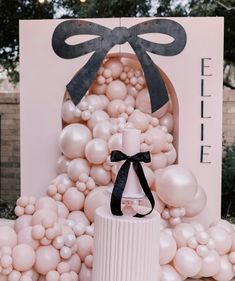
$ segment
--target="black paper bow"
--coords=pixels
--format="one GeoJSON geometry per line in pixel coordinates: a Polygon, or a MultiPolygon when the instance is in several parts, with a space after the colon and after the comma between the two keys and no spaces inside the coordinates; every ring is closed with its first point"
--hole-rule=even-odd
{"type": "Polygon", "coordinates": [[[172,20],[166,19],[153,19],[133,26],[129,28],[123,27],[117,27],[112,30],[106,27],[88,21],[80,20],[68,20],[61,23],[57,26],[53,34],[52,41],[52,46],[56,54],[62,58],[67,59],[71,59],[82,56],[89,53],[94,52],[94,53],[83,68],[82,67],[66,87],[74,104],[77,105],[85,94],[96,77],[96,75],[104,59],[109,51],[114,45],[119,44],[129,43],[135,52],[140,62],[143,69],[150,96],[151,106],[153,112],[160,108],[169,100],[166,87],[160,73],[158,68],[147,53],[148,52],[164,56],[173,56],[179,54],[184,48],[186,44],[186,33],[183,27],[178,23],[172,20]],[[159,33],[171,36],[174,40],[170,43],[164,44],[151,42],[139,37],[139,35],[149,33],[159,33]],[[65,41],[70,37],[81,34],[96,35],[100,37],[75,45],[70,45],[65,41]]]}
{"type": "Polygon", "coordinates": [[[123,214],[121,210],[121,203],[122,197],[126,184],[131,163],[132,163],[134,169],[137,175],[143,190],[145,194],[149,200],[151,204],[152,209],[146,214],[141,214],[137,213],[134,217],[143,217],[149,214],[153,211],[155,205],[155,201],[147,181],[145,177],[143,169],[140,163],[141,162],[149,163],[151,160],[149,152],[141,152],[136,154],[132,156],[128,156],[122,152],[117,150],[113,150],[111,154],[111,162],[118,162],[124,160],[126,161],[121,166],[117,175],[113,190],[112,192],[110,205],[112,214],[118,216],[122,216],[123,214]]]}

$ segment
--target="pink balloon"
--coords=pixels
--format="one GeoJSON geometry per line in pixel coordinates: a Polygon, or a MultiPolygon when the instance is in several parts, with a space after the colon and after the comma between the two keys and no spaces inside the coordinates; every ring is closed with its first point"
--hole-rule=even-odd
{"type": "Polygon", "coordinates": [[[109,184],[109,183],[111,180],[111,175],[110,171],[105,170],[102,165],[93,165],[91,168],[90,176],[91,176],[97,185],[101,185],[100,186],[109,184]]]}
{"type": "Polygon", "coordinates": [[[200,272],[202,266],[202,262],[201,259],[194,250],[186,247],[181,247],[183,248],[178,249],[173,262],[175,268],[181,275],[189,277],[192,277],[196,275],[200,272]]]}
{"type": "Polygon", "coordinates": [[[58,217],[63,218],[67,218],[68,214],[69,216],[69,211],[67,207],[66,208],[65,204],[59,201],[56,202],[57,206],[58,217]]]}
{"type": "Polygon", "coordinates": [[[235,252],[235,232],[231,234],[231,239],[232,243],[231,250],[229,251],[234,252],[235,252]]]}
{"type": "Polygon", "coordinates": [[[173,147],[172,146],[171,150],[168,151],[164,153],[166,157],[167,161],[167,164],[168,166],[174,164],[177,158],[177,154],[175,148],[173,147]]]}
{"type": "Polygon", "coordinates": [[[164,153],[159,153],[157,154],[153,154],[151,158],[151,167],[153,170],[165,168],[167,165],[167,159],[164,153]]]}
{"type": "Polygon", "coordinates": [[[61,110],[62,119],[67,123],[74,123],[79,122],[80,119],[79,118],[75,116],[75,112],[76,108],[74,104],[71,100],[68,100],[64,102],[62,106],[62,112],[61,110]]]}
{"type": "Polygon", "coordinates": [[[101,95],[105,94],[107,86],[106,85],[106,84],[99,85],[99,84],[95,82],[91,87],[91,90],[90,91],[95,95],[101,95]]]}
{"type": "Polygon", "coordinates": [[[149,166],[143,165],[143,170],[148,183],[149,187],[152,187],[154,183],[155,179],[155,177],[153,171],[148,167],[149,166]]]}
{"type": "Polygon", "coordinates": [[[93,246],[93,238],[91,236],[87,235],[83,235],[77,238],[77,245],[78,249],[77,252],[82,261],[84,261],[86,256],[92,254],[93,246]]]}
{"type": "Polygon", "coordinates": [[[110,153],[114,150],[122,150],[122,135],[121,133],[117,133],[117,134],[112,135],[110,139],[109,140],[108,145],[110,153]]]}
{"type": "MultiPolygon", "coordinates": [[[[81,223],[82,224],[85,226],[88,226],[90,224],[88,219],[84,212],[82,211],[74,211],[69,214],[67,219],[70,220],[72,220],[75,224],[76,225],[81,223]]],[[[88,195],[89,196],[90,192],[88,195]]]]}
{"type": "Polygon", "coordinates": [[[182,279],[178,272],[170,265],[164,265],[162,266],[161,267],[161,281],[182,281],[182,279]]]}
{"type": "Polygon", "coordinates": [[[29,226],[21,230],[18,234],[18,244],[26,244],[33,248],[35,251],[38,248],[39,244],[39,242],[32,237],[32,226],[29,226]]]}
{"type": "Polygon", "coordinates": [[[87,160],[82,158],[79,158],[72,160],[68,166],[68,175],[72,181],[77,182],[80,174],[84,173],[89,175],[90,170],[90,166],[87,160]]]}
{"type": "Polygon", "coordinates": [[[34,214],[32,218],[32,224],[33,226],[38,224],[42,224],[43,220],[48,218],[52,221],[55,222],[57,219],[57,213],[54,211],[50,209],[41,209],[37,210],[34,214]]]}
{"type": "Polygon", "coordinates": [[[234,233],[233,224],[232,224],[226,220],[220,219],[219,221],[212,224],[212,226],[217,226],[222,228],[228,232],[229,234],[233,234],[234,233]]]}
{"type": "Polygon", "coordinates": [[[49,209],[55,212],[57,212],[57,208],[56,201],[50,197],[48,196],[44,196],[46,197],[41,197],[36,203],[35,208],[36,210],[43,209],[49,209]]]}
{"type": "Polygon", "coordinates": [[[176,207],[180,207],[185,205],[189,202],[192,201],[197,192],[198,186],[197,180],[190,170],[180,165],[173,165],[165,168],[159,175],[156,179],[157,191],[158,195],[162,201],[171,206],[176,207]]]}
{"type": "Polygon", "coordinates": [[[31,281],[38,281],[39,277],[39,274],[33,269],[31,269],[22,273],[22,276],[27,276],[31,278],[31,281]]]}
{"type": "Polygon", "coordinates": [[[232,279],[234,276],[233,268],[231,263],[230,263],[227,255],[220,257],[220,266],[216,269],[220,269],[219,270],[213,277],[215,280],[220,281],[227,281],[232,280],[232,279]]]}
{"type": "Polygon", "coordinates": [[[157,127],[149,129],[146,133],[146,136],[145,141],[151,144],[152,146],[151,152],[152,154],[159,153],[163,151],[167,143],[167,134],[160,129],[160,128],[157,127]]]}
{"type": "Polygon", "coordinates": [[[0,229],[0,248],[4,246],[14,247],[17,243],[17,235],[15,231],[10,227],[6,226],[1,226],[0,229]]]}
{"type": "Polygon", "coordinates": [[[58,271],[53,270],[49,271],[46,275],[46,281],[59,281],[60,275],[58,271]]]}
{"type": "Polygon", "coordinates": [[[109,99],[110,100],[121,99],[121,100],[126,98],[127,94],[127,90],[126,86],[122,81],[118,80],[114,80],[108,85],[106,90],[106,94],[109,99]]]}
{"type": "Polygon", "coordinates": [[[167,113],[163,116],[160,118],[160,125],[165,126],[168,130],[169,134],[170,133],[173,131],[174,125],[173,115],[168,112],[169,113],[167,113]]]}
{"type": "Polygon", "coordinates": [[[16,270],[21,271],[26,271],[30,269],[31,269],[35,262],[35,252],[32,247],[26,244],[19,244],[13,248],[12,256],[13,260],[13,266],[16,270]]]}
{"type": "Polygon", "coordinates": [[[57,162],[56,166],[56,170],[58,174],[67,173],[68,166],[70,162],[70,159],[63,155],[61,155],[57,162]]]}
{"type": "Polygon", "coordinates": [[[160,252],[159,256],[160,264],[162,265],[170,263],[173,259],[176,253],[177,248],[176,243],[172,235],[163,230],[163,231],[160,232],[160,252]]]}
{"type": "Polygon", "coordinates": [[[128,94],[124,101],[125,103],[125,105],[130,106],[134,108],[135,106],[135,98],[133,96],[129,95],[128,94]]]}
{"type": "Polygon", "coordinates": [[[109,154],[108,146],[106,141],[102,139],[94,138],[96,139],[91,140],[86,146],[85,150],[85,154],[89,162],[95,164],[101,164],[105,162],[109,154]]]}
{"type": "Polygon", "coordinates": [[[85,197],[83,193],[77,190],[76,188],[72,187],[67,190],[63,196],[63,202],[70,212],[71,211],[77,211],[82,209],[84,204],[85,197]]]}
{"type": "Polygon", "coordinates": [[[72,257],[68,259],[67,262],[70,266],[70,270],[75,272],[78,273],[79,273],[79,272],[81,268],[81,261],[80,257],[76,254],[75,254],[71,256],[72,257]]]}
{"type": "MultiPolygon", "coordinates": [[[[91,106],[96,110],[104,110],[105,108],[105,104],[107,103],[105,103],[103,98],[101,98],[105,96],[92,95],[88,95],[87,97],[86,95],[86,100],[89,106],[91,106]]],[[[106,98],[108,101],[107,97],[106,98]]],[[[105,91],[104,92],[105,94],[105,91]]]]}
{"type": "Polygon", "coordinates": [[[220,227],[216,226],[209,228],[208,232],[211,238],[214,240],[215,244],[215,249],[219,254],[220,255],[224,255],[228,253],[231,248],[232,244],[232,240],[230,235],[229,235],[227,231],[220,227]]]}
{"type": "Polygon", "coordinates": [[[32,216],[30,215],[24,215],[16,219],[14,228],[15,228],[16,233],[17,233],[22,229],[28,226],[32,225],[32,216]]]}
{"type": "Polygon", "coordinates": [[[104,67],[106,69],[110,69],[112,74],[113,79],[117,79],[121,74],[123,70],[123,65],[121,61],[117,58],[111,58],[105,62],[104,67]]]}
{"type": "Polygon", "coordinates": [[[192,201],[183,206],[185,207],[186,212],[186,216],[188,217],[192,217],[198,214],[203,210],[206,205],[207,201],[206,193],[205,193],[204,189],[199,186],[198,185],[198,189],[192,201]]]}
{"type": "Polygon", "coordinates": [[[73,182],[72,181],[68,176],[67,174],[61,174],[57,176],[52,182],[52,184],[59,185],[61,184],[67,186],[65,187],[69,187],[73,186],[73,182]]]}
{"type": "Polygon", "coordinates": [[[146,114],[140,111],[135,110],[130,116],[128,119],[128,122],[131,122],[137,130],[138,129],[142,131],[140,132],[144,132],[148,129],[149,121],[149,120],[146,114]]]}
{"type": "Polygon", "coordinates": [[[150,98],[149,93],[147,88],[145,88],[139,92],[136,98],[136,108],[145,113],[151,114],[151,109],[150,98]]]}
{"type": "Polygon", "coordinates": [[[91,269],[87,268],[85,264],[83,262],[79,276],[79,280],[82,281],[91,281],[92,279],[92,273],[91,269]]]}
{"type": "Polygon", "coordinates": [[[124,101],[119,99],[115,99],[115,100],[110,101],[107,108],[107,111],[110,117],[118,117],[120,114],[120,108],[125,108],[125,103],[124,101]]]}
{"type": "Polygon", "coordinates": [[[98,187],[91,191],[87,196],[85,200],[84,209],[84,211],[89,220],[92,222],[94,221],[94,217],[95,211],[98,207],[108,204],[109,204],[109,195],[107,189],[107,187],[98,187]]]}
{"type": "MultiPolygon", "coordinates": [[[[92,131],[94,127],[99,123],[103,121],[107,121],[109,120],[109,116],[106,112],[101,110],[98,110],[94,112],[91,117],[88,121],[87,123],[89,128],[90,128],[92,131]]],[[[88,141],[85,143],[88,143],[89,139],[88,141]]]]}
{"type": "Polygon", "coordinates": [[[93,130],[93,134],[94,138],[99,138],[107,141],[110,137],[111,135],[111,131],[110,133],[111,126],[109,121],[104,121],[102,122],[101,122],[97,124],[96,125],[93,130]]]}
{"type": "Polygon", "coordinates": [[[193,227],[189,224],[185,223],[182,223],[178,225],[173,229],[173,235],[176,241],[178,247],[185,247],[187,246],[187,242],[190,238],[194,236],[196,232],[193,227]]]}
{"type": "Polygon", "coordinates": [[[49,245],[51,246],[41,246],[37,249],[36,253],[36,257],[35,268],[38,273],[45,275],[51,270],[55,270],[60,261],[60,256],[58,250],[56,250],[53,246],[49,245]]]}
{"type": "Polygon", "coordinates": [[[220,258],[219,254],[215,251],[210,251],[207,256],[202,259],[202,267],[199,273],[199,275],[203,276],[204,277],[210,277],[218,273],[220,266],[220,258]]]}
{"type": "MultiPolygon", "coordinates": [[[[21,277],[21,273],[19,271],[15,270],[14,270],[9,274],[7,279],[9,280],[7,281],[19,281],[21,277]]],[[[1,281],[1,277],[0,279],[1,281]]]]}
{"type": "Polygon", "coordinates": [[[85,126],[81,124],[70,124],[63,129],[59,138],[59,145],[61,150],[64,154],[66,156],[71,159],[82,157],[84,157],[84,150],[87,143],[91,140],[92,136],[92,135],[89,129],[85,126]]]}

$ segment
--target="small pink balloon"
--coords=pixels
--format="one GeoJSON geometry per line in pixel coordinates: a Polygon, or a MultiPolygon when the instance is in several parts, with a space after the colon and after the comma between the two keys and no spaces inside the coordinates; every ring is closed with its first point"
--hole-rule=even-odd
{"type": "Polygon", "coordinates": [[[162,152],[164,149],[167,143],[167,134],[159,128],[157,127],[149,129],[146,133],[146,140],[144,140],[152,145],[151,153],[152,152],[153,154],[162,152]]]}
{"type": "Polygon", "coordinates": [[[173,131],[174,125],[173,115],[168,112],[169,113],[167,113],[163,116],[160,118],[160,125],[165,126],[168,130],[169,134],[170,133],[173,131]]]}
{"type": "Polygon", "coordinates": [[[78,250],[77,252],[82,261],[84,261],[86,256],[92,254],[93,242],[93,238],[91,236],[87,235],[83,235],[79,237],[78,236],[77,241],[78,250]]]}
{"type": "Polygon", "coordinates": [[[231,248],[232,244],[232,240],[231,237],[227,231],[220,227],[216,226],[212,227],[208,230],[208,233],[215,243],[215,249],[219,254],[220,255],[224,255],[228,253],[231,248]]]}
{"type": "Polygon", "coordinates": [[[67,174],[61,174],[57,176],[52,182],[52,184],[54,184],[59,187],[58,188],[59,190],[60,185],[65,185],[63,186],[69,187],[73,186],[73,182],[72,181],[68,176],[67,174]]]}
{"type": "Polygon", "coordinates": [[[185,247],[187,246],[187,242],[190,238],[194,236],[196,232],[195,231],[193,227],[189,224],[185,223],[181,223],[175,227],[173,231],[173,235],[176,241],[178,247],[185,247]]]}
{"type": "Polygon", "coordinates": [[[126,105],[131,107],[134,108],[135,106],[135,98],[133,96],[129,95],[128,94],[124,101],[126,105]]]}
{"type": "Polygon", "coordinates": [[[46,275],[49,271],[54,270],[55,270],[60,261],[60,256],[58,250],[56,250],[53,246],[49,245],[51,246],[41,246],[37,249],[36,254],[36,261],[34,266],[37,272],[41,274],[46,275]]]}
{"type": "Polygon", "coordinates": [[[18,234],[18,244],[26,244],[33,248],[35,251],[38,248],[39,244],[39,242],[32,236],[33,234],[33,227],[31,226],[29,226],[21,230],[18,234]]]}
{"type": "Polygon", "coordinates": [[[13,247],[17,244],[17,235],[15,231],[10,227],[6,226],[1,226],[0,229],[0,248],[4,246],[8,246],[12,248],[13,247]]]}
{"type": "Polygon", "coordinates": [[[16,219],[15,223],[14,228],[16,232],[17,233],[22,229],[28,226],[32,225],[32,216],[30,215],[24,215],[16,219]]]}
{"type": "Polygon", "coordinates": [[[45,197],[41,197],[36,203],[35,208],[36,210],[43,209],[49,209],[55,212],[57,212],[57,208],[56,201],[50,197],[46,196],[45,197]]]}
{"type": "Polygon", "coordinates": [[[74,114],[76,109],[75,105],[74,104],[71,100],[68,100],[63,103],[61,112],[62,118],[66,123],[74,123],[79,122],[79,118],[74,114]]]}
{"type": "Polygon", "coordinates": [[[35,262],[35,260],[36,258],[34,249],[30,246],[26,244],[19,244],[13,248],[12,256],[13,260],[13,264],[14,268],[15,269],[19,271],[26,271],[30,269],[31,269],[35,262]]]}
{"type": "Polygon", "coordinates": [[[71,211],[77,211],[82,209],[84,204],[85,197],[83,193],[77,190],[76,188],[72,187],[67,190],[63,196],[63,202],[70,212],[71,211]]]}
{"type": "Polygon", "coordinates": [[[231,263],[230,263],[227,255],[225,255],[220,257],[220,265],[216,268],[220,270],[213,276],[212,276],[215,280],[220,281],[227,281],[232,280],[232,279],[234,276],[233,268],[231,263]]]}
{"type": "Polygon", "coordinates": [[[79,273],[79,272],[81,268],[81,261],[80,257],[76,254],[74,254],[66,261],[70,266],[71,271],[73,271],[77,273],[79,273]]]}
{"type": "Polygon", "coordinates": [[[110,101],[111,100],[120,99],[122,100],[126,98],[127,94],[127,90],[126,86],[122,81],[118,80],[114,80],[108,85],[106,90],[106,94],[110,101]]]}
{"type": "Polygon", "coordinates": [[[38,224],[39,225],[35,225],[32,229],[32,238],[35,239],[39,239],[39,240],[43,238],[45,234],[45,229],[42,225],[38,224]]]}
{"type": "Polygon", "coordinates": [[[90,170],[90,166],[87,160],[82,158],[79,158],[72,160],[68,166],[68,175],[72,181],[77,182],[80,174],[84,173],[89,175],[90,170]]]}
{"type": "Polygon", "coordinates": [[[63,259],[67,259],[71,257],[72,256],[72,252],[71,248],[64,246],[60,249],[60,255],[63,259]]]}
{"type": "Polygon", "coordinates": [[[96,125],[93,130],[93,134],[94,138],[99,138],[107,141],[110,138],[111,134],[111,130],[110,132],[111,126],[109,121],[104,121],[102,122],[101,122],[97,124],[96,125]]]}
{"type": "Polygon", "coordinates": [[[57,271],[53,270],[49,271],[46,275],[46,281],[59,281],[60,275],[57,271]]]}
{"type": "Polygon", "coordinates": [[[59,145],[62,152],[63,152],[65,156],[71,159],[82,157],[84,157],[84,150],[87,143],[91,140],[92,136],[92,135],[90,131],[85,125],[79,124],[70,124],[63,129],[59,138],[59,145]]]}
{"type": "Polygon", "coordinates": [[[170,265],[164,265],[162,266],[161,267],[161,281],[182,281],[182,279],[178,272],[170,265]]]}
{"type": "Polygon", "coordinates": [[[117,133],[117,134],[112,135],[108,142],[108,145],[110,153],[114,150],[122,150],[122,135],[121,133],[117,133]]]}
{"type": "Polygon", "coordinates": [[[58,174],[65,173],[67,173],[68,166],[70,162],[70,159],[63,155],[61,155],[57,162],[56,166],[56,170],[58,174]]]}
{"type": "Polygon", "coordinates": [[[163,230],[160,234],[160,252],[159,256],[160,264],[162,265],[170,263],[173,259],[176,253],[177,248],[176,243],[172,235],[163,230]]]}
{"type": "Polygon", "coordinates": [[[148,129],[149,121],[149,120],[146,114],[140,111],[134,111],[130,116],[128,119],[128,122],[131,122],[134,126],[137,129],[142,131],[140,132],[144,132],[148,129]]]}
{"type": "Polygon", "coordinates": [[[24,208],[25,207],[29,204],[29,200],[28,197],[24,196],[21,196],[17,201],[17,205],[24,208]]]}
{"type": "Polygon", "coordinates": [[[91,269],[87,268],[87,267],[83,262],[80,273],[79,274],[79,280],[82,281],[91,281],[92,279],[91,280],[92,276],[92,272],[91,269]]]}
{"type": "Polygon", "coordinates": [[[99,85],[99,84],[95,82],[92,86],[91,88],[91,92],[95,95],[104,95],[106,91],[107,86],[106,85],[106,84],[99,85]]]}
{"type": "Polygon", "coordinates": [[[24,208],[19,206],[16,206],[14,211],[16,216],[19,217],[23,215],[24,215],[25,211],[24,213],[24,208]]]}
{"type": "MultiPolygon", "coordinates": [[[[72,220],[73,221],[75,225],[80,223],[86,226],[90,224],[88,218],[87,218],[85,213],[82,211],[72,211],[74,212],[70,212],[70,214],[68,216],[68,220],[72,220]]],[[[84,207],[85,209],[85,206],[84,207]]]]}
{"type": "MultiPolygon", "coordinates": [[[[93,130],[95,126],[99,123],[103,121],[107,121],[109,120],[109,116],[106,112],[101,110],[98,110],[94,112],[91,117],[88,121],[87,123],[89,128],[92,130],[93,130]]],[[[88,143],[88,142],[89,141],[85,142],[88,143]]]]}
{"type": "Polygon", "coordinates": [[[107,190],[107,187],[98,187],[91,191],[87,196],[85,200],[84,209],[84,211],[89,220],[92,222],[94,221],[94,216],[95,210],[99,207],[104,205],[109,204],[109,198],[107,190]]]}
{"type": "Polygon", "coordinates": [[[34,214],[32,218],[32,224],[33,226],[38,224],[42,224],[42,223],[45,218],[49,218],[53,221],[55,222],[57,219],[57,213],[54,211],[50,209],[40,209],[38,210],[34,213],[34,214]]]}
{"type": "Polygon", "coordinates": [[[105,62],[104,67],[105,69],[109,69],[111,71],[113,79],[117,79],[121,74],[123,71],[124,66],[123,65],[121,61],[117,58],[111,58],[105,62]]]}
{"type": "Polygon", "coordinates": [[[93,260],[93,256],[92,255],[88,255],[87,257],[86,255],[85,261],[84,261],[86,266],[89,268],[92,268],[93,260]]]}
{"type": "Polygon", "coordinates": [[[118,117],[120,114],[120,108],[125,107],[125,103],[124,101],[119,99],[115,99],[115,100],[110,101],[107,108],[107,111],[110,117],[118,117]]]}
{"type": "Polygon", "coordinates": [[[160,152],[162,153],[154,154],[152,155],[151,160],[151,168],[154,170],[165,168],[167,165],[167,159],[164,153],[160,152]]]}
{"type": "Polygon", "coordinates": [[[107,185],[111,180],[111,175],[110,171],[105,170],[103,167],[103,165],[92,165],[90,174],[91,176],[94,180],[96,184],[100,186],[107,185]]]}
{"type": "Polygon", "coordinates": [[[85,150],[85,154],[89,162],[95,164],[101,164],[105,162],[109,154],[108,146],[106,141],[102,139],[94,138],[96,139],[91,140],[86,146],[85,150]]]}
{"type": "Polygon", "coordinates": [[[201,259],[194,250],[186,247],[181,247],[183,248],[178,249],[175,256],[173,263],[175,268],[181,275],[189,277],[192,277],[196,275],[200,272],[202,265],[202,261],[201,259]]]}
{"type": "Polygon", "coordinates": [[[19,271],[15,270],[13,270],[8,276],[8,280],[11,281],[19,281],[21,277],[21,273],[19,271]]]}
{"type": "Polygon", "coordinates": [[[175,163],[177,158],[177,154],[175,149],[173,146],[170,150],[164,153],[166,157],[167,161],[167,164],[168,166],[173,164],[175,163]]]}

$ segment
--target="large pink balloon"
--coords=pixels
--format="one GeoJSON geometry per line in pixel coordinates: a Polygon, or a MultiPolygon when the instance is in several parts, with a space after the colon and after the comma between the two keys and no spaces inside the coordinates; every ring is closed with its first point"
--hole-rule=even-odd
{"type": "Polygon", "coordinates": [[[115,99],[115,100],[110,101],[107,108],[107,111],[110,117],[118,117],[120,114],[120,108],[125,108],[125,103],[124,101],[119,99],[115,99]]]}
{"type": "Polygon", "coordinates": [[[58,217],[61,218],[67,218],[68,214],[69,216],[69,211],[68,209],[63,202],[57,201],[56,200],[57,207],[58,217]]]}
{"type": "Polygon", "coordinates": [[[214,240],[215,244],[215,249],[219,254],[220,255],[224,255],[228,253],[232,245],[232,241],[231,237],[227,231],[220,227],[216,226],[209,228],[208,232],[211,238],[214,240]]]}
{"type": "Polygon", "coordinates": [[[79,274],[79,280],[82,281],[91,281],[92,279],[92,273],[91,269],[87,268],[87,267],[83,262],[80,273],[79,274]]]}
{"type": "Polygon", "coordinates": [[[85,154],[89,162],[95,164],[101,164],[105,162],[109,154],[108,146],[106,141],[102,139],[96,138],[92,140],[86,145],[85,152],[85,154]]]}
{"type": "Polygon", "coordinates": [[[210,277],[218,273],[220,265],[220,258],[219,254],[215,251],[210,251],[209,254],[202,259],[202,267],[199,273],[199,275],[203,276],[204,277],[210,277]]]}
{"type": "Polygon", "coordinates": [[[97,185],[101,186],[109,184],[111,180],[111,175],[110,171],[105,170],[103,167],[103,165],[93,165],[91,168],[90,176],[91,176],[97,185]]]}
{"type": "Polygon", "coordinates": [[[178,272],[170,265],[164,265],[162,266],[161,267],[161,281],[182,281],[182,279],[178,272]]]}
{"type": "Polygon", "coordinates": [[[93,238],[91,236],[87,235],[83,235],[77,238],[77,245],[78,249],[77,252],[82,261],[84,261],[86,256],[92,254],[93,246],[93,238]]]}
{"type": "Polygon", "coordinates": [[[10,227],[6,226],[1,226],[0,229],[0,249],[3,246],[7,246],[14,247],[17,243],[17,235],[15,231],[10,227]]]}
{"type": "Polygon", "coordinates": [[[213,277],[215,280],[220,281],[231,281],[234,276],[233,268],[231,263],[230,263],[227,255],[220,257],[220,266],[218,267],[219,271],[213,277]]]}
{"type": "Polygon", "coordinates": [[[107,141],[110,138],[111,134],[111,130],[110,132],[111,126],[109,121],[104,121],[99,123],[94,127],[93,132],[93,136],[94,138],[98,138],[103,139],[107,141]]]}
{"type": "Polygon", "coordinates": [[[233,234],[234,233],[233,224],[232,225],[229,221],[221,219],[219,221],[212,224],[212,226],[217,226],[222,228],[228,232],[229,234],[233,234]]]}
{"type": "Polygon", "coordinates": [[[99,123],[103,121],[105,121],[109,120],[109,116],[106,112],[101,110],[98,110],[94,112],[91,117],[88,121],[88,126],[92,131],[94,127],[99,123]]]}
{"type": "Polygon", "coordinates": [[[70,270],[75,272],[78,273],[79,273],[79,272],[81,268],[81,261],[80,257],[76,254],[75,254],[70,257],[72,258],[70,258],[66,261],[70,266],[70,270]]]}
{"type": "Polygon", "coordinates": [[[155,127],[150,129],[146,132],[146,142],[150,143],[152,146],[151,153],[153,153],[153,154],[162,152],[165,148],[168,142],[167,141],[167,135],[164,131],[159,128],[155,127]]]}
{"type": "Polygon", "coordinates": [[[173,229],[173,235],[176,241],[178,247],[186,247],[187,245],[187,241],[196,234],[196,232],[194,228],[189,224],[185,223],[182,223],[178,225],[173,229]]]}
{"type": "Polygon", "coordinates": [[[199,186],[198,185],[198,189],[192,201],[183,206],[185,207],[186,212],[186,216],[188,217],[192,217],[198,214],[203,210],[206,205],[207,201],[206,193],[205,193],[204,189],[199,186]]]}
{"type": "Polygon", "coordinates": [[[61,150],[64,154],[66,156],[71,159],[82,157],[84,157],[84,152],[86,144],[91,140],[92,136],[92,135],[89,129],[85,126],[81,124],[70,124],[63,129],[59,138],[59,145],[61,150]]]}
{"type": "Polygon", "coordinates": [[[52,184],[58,185],[61,184],[67,186],[65,187],[69,187],[73,186],[73,182],[72,181],[68,176],[67,174],[61,174],[57,176],[52,182],[52,184]]]}
{"type": "Polygon", "coordinates": [[[30,215],[24,215],[16,219],[14,228],[15,228],[16,233],[17,233],[22,229],[28,226],[32,225],[32,216],[30,215]]]}
{"type": "Polygon", "coordinates": [[[90,170],[90,166],[88,161],[86,159],[80,158],[78,158],[71,161],[68,166],[68,175],[72,181],[73,180],[74,182],[78,181],[80,174],[84,173],[88,175],[89,175],[90,170]]]}
{"type": "Polygon", "coordinates": [[[56,201],[50,197],[46,196],[45,197],[41,197],[36,203],[35,208],[36,210],[43,209],[49,209],[55,212],[57,212],[57,208],[56,201]]]}
{"type": "Polygon", "coordinates": [[[122,100],[126,98],[127,94],[127,90],[126,86],[123,82],[119,80],[114,80],[116,81],[112,81],[107,87],[106,94],[109,99],[109,100],[122,99],[122,100]]]}
{"type": "Polygon", "coordinates": [[[13,262],[13,267],[17,270],[22,271],[26,271],[30,269],[31,269],[35,262],[35,252],[32,247],[26,244],[19,244],[13,248],[12,254],[13,262]]]}
{"type": "Polygon", "coordinates": [[[56,268],[60,261],[60,256],[58,250],[56,250],[53,246],[49,245],[50,246],[41,246],[37,249],[36,253],[36,257],[35,268],[38,273],[45,275],[51,270],[57,269],[56,268]]]}
{"type": "Polygon", "coordinates": [[[77,190],[76,188],[72,187],[67,190],[63,196],[63,202],[70,212],[71,211],[77,211],[82,209],[84,204],[85,197],[83,193],[77,190]]]}
{"type": "Polygon", "coordinates": [[[148,129],[149,121],[149,120],[146,114],[140,111],[134,111],[130,116],[128,119],[128,122],[131,122],[134,126],[134,127],[142,132],[144,132],[148,129]]]}
{"type": "Polygon", "coordinates": [[[94,216],[95,210],[99,207],[107,204],[108,206],[109,202],[109,195],[107,189],[107,187],[98,187],[91,191],[87,196],[85,200],[84,209],[86,215],[91,222],[95,221],[94,220],[94,216]]]}
{"type": "Polygon", "coordinates": [[[164,153],[159,153],[157,154],[153,154],[151,158],[151,167],[153,170],[165,168],[167,165],[167,159],[164,153]]]}
{"type": "MultiPolygon", "coordinates": [[[[70,220],[71,220],[76,224],[74,225],[79,224],[83,224],[84,226],[88,226],[90,224],[88,219],[84,212],[82,211],[72,211],[74,212],[70,212],[70,214],[69,214],[67,219],[70,220]]],[[[89,197],[89,194],[88,195],[89,197]]]]}
{"type": "Polygon", "coordinates": [[[162,171],[156,179],[157,191],[158,195],[162,201],[171,206],[176,207],[180,207],[185,205],[191,201],[196,194],[198,188],[198,184],[196,179],[192,172],[186,168],[180,165],[173,165],[169,166],[162,171]]]}
{"type": "Polygon", "coordinates": [[[23,228],[20,232],[19,230],[18,237],[18,244],[26,244],[33,248],[35,250],[37,249],[39,245],[40,245],[38,240],[33,239],[32,234],[32,226],[27,226],[29,227],[23,228]]]}
{"type": "Polygon", "coordinates": [[[159,258],[161,266],[162,265],[170,263],[174,257],[176,253],[177,248],[176,243],[172,235],[167,232],[163,230],[160,234],[160,253],[159,258]]]}
{"type": "Polygon", "coordinates": [[[79,118],[75,116],[75,112],[76,108],[74,104],[71,100],[68,100],[64,102],[62,106],[62,112],[61,110],[62,119],[67,123],[72,123],[79,122],[80,119],[79,118]]]}
{"type": "Polygon", "coordinates": [[[111,58],[105,62],[104,67],[106,69],[110,69],[112,74],[112,77],[115,79],[117,79],[121,74],[123,70],[123,65],[121,61],[117,58],[113,57],[115,58],[111,58]]]}
{"type": "Polygon", "coordinates": [[[57,213],[54,211],[50,209],[40,209],[38,210],[37,210],[34,214],[32,218],[32,225],[41,224],[42,224],[42,223],[44,219],[48,219],[48,218],[52,221],[56,222],[57,218],[57,213]]]}
{"type": "Polygon", "coordinates": [[[121,133],[117,133],[117,134],[112,135],[109,140],[108,143],[108,145],[110,153],[114,150],[122,150],[122,135],[121,133]]]}
{"type": "Polygon", "coordinates": [[[145,113],[151,114],[151,109],[150,98],[149,93],[147,88],[145,88],[139,92],[136,98],[136,108],[145,113]]]}
{"type": "Polygon", "coordinates": [[[202,266],[202,262],[201,259],[193,249],[185,247],[181,247],[183,248],[178,249],[175,257],[173,263],[175,268],[181,275],[189,277],[192,277],[196,275],[200,272],[202,266]]]}

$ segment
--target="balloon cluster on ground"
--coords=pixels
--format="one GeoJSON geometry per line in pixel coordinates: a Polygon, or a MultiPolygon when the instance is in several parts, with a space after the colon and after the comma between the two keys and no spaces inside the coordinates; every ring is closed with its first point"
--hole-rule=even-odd
{"type": "MultiPolygon", "coordinates": [[[[151,163],[144,164],[144,172],[156,202],[156,209],[162,217],[160,248],[161,281],[173,281],[184,280],[188,277],[198,278],[211,277],[219,281],[230,281],[235,274],[235,228],[227,222],[221,221],[207,229],[197,222],[183,223],[185,217],[194,217],[202,211],[206,204],[206,194],[191,171],[175,163],[177,156],[173,134],[174,124],[172,99],[160,109],[152,114],[148,90],[142,70],[129,59],[113,57],[105,60],[87,94],[76,107],[66,93],[62,108],[63,129],[59,137],[59,146],[62,153],[56,165],[58,175],[47,188],[47,196],[37,199],[33,197],[19,197],[15,211],[18,217],[13,226],[0,226],[0,280],[19,281],[91,281],[92,271],[94,224],[94,213],[97,207],[109,204],[110,196],[107,190],[113,186],[119,166],[110,161],[111,150],[122,150],[122,131],[126,128],[138,128],[141,132],[141,151],[151,151],[151,163]]],[[[141,200],[138,204],[148,206],[148,202],[141,200]]]]}

